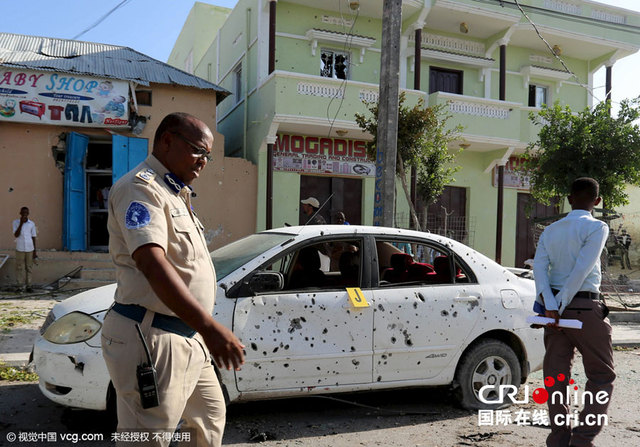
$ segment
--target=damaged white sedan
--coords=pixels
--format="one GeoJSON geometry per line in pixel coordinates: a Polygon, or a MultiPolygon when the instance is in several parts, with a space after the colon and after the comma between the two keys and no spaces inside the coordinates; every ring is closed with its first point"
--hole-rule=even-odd
{"type": "MultiPolygon", "coordinates": [[[[504,406],[499,398],[501,385],[521,385],[531,371],[541,368],[543,354],[542,331],[531,329],[525,320],[531,312],[535,293],[533,280],[520,277],[464,244],[441,236],[407,230],[376,227],[327,225],[282,228],[251,235],[211,253],[217,273],[218,286],[214,317],[232,330],[246,346],[246,362],[240,371],[219,371],[230,402],[293,396],[421,386],[451,385],[465,408],[495,408],[504,406]]],[[[116,400],[101,353],[100,332],[103,318],[112,304],[115,284],[78,294],[53,307],[33,350],[41,391],[53,401],[70,406],[91,409],[105,409],[116,400]]]]}

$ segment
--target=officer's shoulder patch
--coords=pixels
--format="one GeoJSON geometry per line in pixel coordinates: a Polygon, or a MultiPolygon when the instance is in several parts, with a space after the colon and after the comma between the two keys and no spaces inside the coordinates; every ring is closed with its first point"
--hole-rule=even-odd
{"type": "Polygon", "coordinates": [[[138,229],[143,227],[147,225],[151,220],[151,215],[149,211],[145,205],[139,202],[132,201],[129,205],[125,214],[125,225],[127,229],[138,229]]]}
{"type": "Polygon", "coordinates": [[[156,175],[155,171],[154,170],[150,168],[145,168],[147,169],[142,169],[137,173],[135,177],[144,181],[147,183],[151,183],[154,179],[156,175]]]}

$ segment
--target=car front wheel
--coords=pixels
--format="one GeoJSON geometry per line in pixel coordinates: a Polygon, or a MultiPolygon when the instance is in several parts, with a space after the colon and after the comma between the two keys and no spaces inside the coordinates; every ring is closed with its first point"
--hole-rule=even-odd
{"type": "Polygon", "coordinates": [[[518,359],[513,350],[506,344],[497,340],[490,339],[481,341],[470,347],[461,360],[456,373],[455,389],[459,402],[463,408],[474,410],[483,409],[494,409],[505,408],[512,403],[507,395],[519,387],[521,379],[521,371],[518,359]],[[512,387],[501,387],[501,385],[512,385],[512,387]]]}

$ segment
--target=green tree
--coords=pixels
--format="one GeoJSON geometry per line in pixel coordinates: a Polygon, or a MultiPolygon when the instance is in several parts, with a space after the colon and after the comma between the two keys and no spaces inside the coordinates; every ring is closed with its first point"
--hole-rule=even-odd
{"type": "MultiPolygon", "coordinates": [[[[449,143],[459,138],[462,126],[446,129],[446,123],[451,116],[445,111],[446,103],[426,108],[422,97],[414,107],[405,106],[405,93],[400,93],[399,100],[398,135],[397,146],[396,174],[401,181],[406,198],[410,206],[411,217],[416,229],[421,229],[407,183],[407,171],[415,166],[417,177],[417,193],[426,205],[433,203],[441,194],[445,186],[453,180],[453,175],[460,167],[453,165],[456,156],[462,149],[451,152],[448,147],[449,143]]],[[[378,118],[378,104],[365,102],[371,116],[356,113],[355,119],[359,127],[373,136],[373,140],[367,143],[367,152],[370,159],[375,161],[376,153],[378,118]]]]}
{"type": "Polygon", "coordinates": [[[601,102],[592,109],[587,108],[579,113],[573,114],[569,106],[561,106],[557,103],[549,107],[544,105],[538,114],[530,114],[530,118],[534,124],[541,126],[537,141],[529,145],[524,155],[524,162],[521,166],[521,172],[530,178],[532,196],[537,201],[548,204],[552,198],[569,195],[571,182],[577,177],[586,176],[596,179],[600,184],[600,192],[607,207],[611,208],[628,203],[628,197],[624,190],[627,184],[640,185],[640,128],[634,123],[640,116],[639,104],[640,98],[622,101],[617,118],[610,115],[610,102],[601,102]]]}

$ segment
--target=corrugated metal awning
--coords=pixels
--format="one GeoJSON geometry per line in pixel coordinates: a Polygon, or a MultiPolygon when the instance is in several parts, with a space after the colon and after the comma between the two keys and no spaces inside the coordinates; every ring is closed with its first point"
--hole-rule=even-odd
{"type": "Polygon", "coordinates": [[[127,47],[62,39],[4,33],[0,33],[0,66],[69,73],[131,81],[144,85],[154,83],[180,85],[216,91],[217,103],[221,101],[231,93],[217,85],[152,58],[127,47]]]}

